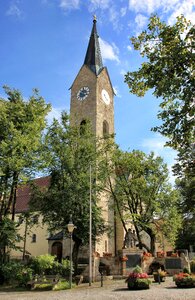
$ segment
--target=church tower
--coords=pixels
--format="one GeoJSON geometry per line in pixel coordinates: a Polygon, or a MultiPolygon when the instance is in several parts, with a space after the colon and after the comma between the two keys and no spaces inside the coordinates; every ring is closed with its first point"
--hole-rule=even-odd
{"type": "Polygon", "coordinates": [[[98,37],[96,26],[96,18],[94,17],[92,30],[84,62],[71,87],[70,121],[71,125],[76,125],[80,126],[87,121],[90,121],[92,129],[96,136],[102,137],[105,134],[114,134],[114,102],[113,104],[114,93],[111,81],[106,67],[103,66],[98,37]]]}
{"type": "MultiPolygon", "coordinates": [[[[92,29],[84,62],[75,79],[71,87],[70,121],[70,125],[75,126],[80,126],[89,121],[91,124],[94,134],[98,137],[102,137],[107,134],[114,134],[114,92],[110,78],[106,67],[103,66],[99,42],[99,39],[96,27],[96,18],[94,17],[92,29]]],[[[105,221],[105,224],[110,225],[113,229],[113,234],[109,235],[105,234],[101,237],[101,241],[95,244],[95,251],[99,252],[101,256],[105,252],[115,253],[115,239],[114,237],[115,233],[114,214],[110,209],[110,195],[102,192],[100,204],[102,211],[102,215],[105,221]]]]}

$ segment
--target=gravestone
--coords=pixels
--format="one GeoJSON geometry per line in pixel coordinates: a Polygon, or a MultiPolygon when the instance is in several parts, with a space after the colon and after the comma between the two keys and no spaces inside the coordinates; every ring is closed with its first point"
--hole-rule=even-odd
{"type": "Polygon", "coordinates": [[[165,261],[165,268],[168,269],[182,269],[182,263],[180,258],[166,258],[165,261]]]}
{"type": "Polygon", "coordinates": [[[128,254],[126,255],[128,259],[126,262],[126,266],[127,270],[129,268],[133,268],[137,266],[137,265],[141,266],[141,255],[139,254],[128,254]]]}

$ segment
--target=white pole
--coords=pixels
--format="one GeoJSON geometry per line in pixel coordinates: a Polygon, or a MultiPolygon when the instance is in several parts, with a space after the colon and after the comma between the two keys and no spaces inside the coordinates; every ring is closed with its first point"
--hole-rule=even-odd
{"type": "Polygon", "coordinates": [[[91,169],[91,164],[90,167],[90,191],[89,208],[89,286],[91,286],[92,278],[92,186],[91,169]]]}
{"type": "Polygon", "coordinates": [[[70,290],[72,287],[72,231],[70,234],[70,290]]]}

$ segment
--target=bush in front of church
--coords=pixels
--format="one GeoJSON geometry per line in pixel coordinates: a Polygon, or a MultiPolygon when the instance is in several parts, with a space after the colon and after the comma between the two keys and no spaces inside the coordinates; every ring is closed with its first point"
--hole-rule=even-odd
{"type": "Polygon", "coordinates": [[[20,262],[14,261],[10,261],[1,266],[3,277],[4,275],[4,279],[5,283],[18,286],[26,286],[27,282],[31,280],[33,276],[33,270],[27,266],[26,266],[20,262]]]}
{"type": "Polygon", "coordinates": [[[40,275],[60,275],[64,277],[69,276],[70,270],[70,261],[66,259],[62,259],[61,263],[56,260],[56,256],[50,255],[51,254],[48,254],[44,255],[40,255],[31,259],[30,266],[33,270],[34,276],[35,274],[40,275]]]}

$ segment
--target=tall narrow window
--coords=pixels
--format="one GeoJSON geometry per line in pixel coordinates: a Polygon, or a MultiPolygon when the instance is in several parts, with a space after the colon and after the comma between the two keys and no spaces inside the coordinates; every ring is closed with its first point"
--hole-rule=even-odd
{"type": "Polygon", "coordinates": [[[107,121],[105,119],[103,122],[103,136],[105,137],[109,135],[109,126],[107,121]]]}
{"type": "Polygon", "coordinates": [[[108,252],[108,243],[106,239],[105,242],[105,252],[108,252]]]}
{"type": "Polygon", "coordinates": [[[32,237],[32,243],[36,243],[36,234],[33,234],[32,237]]]}

